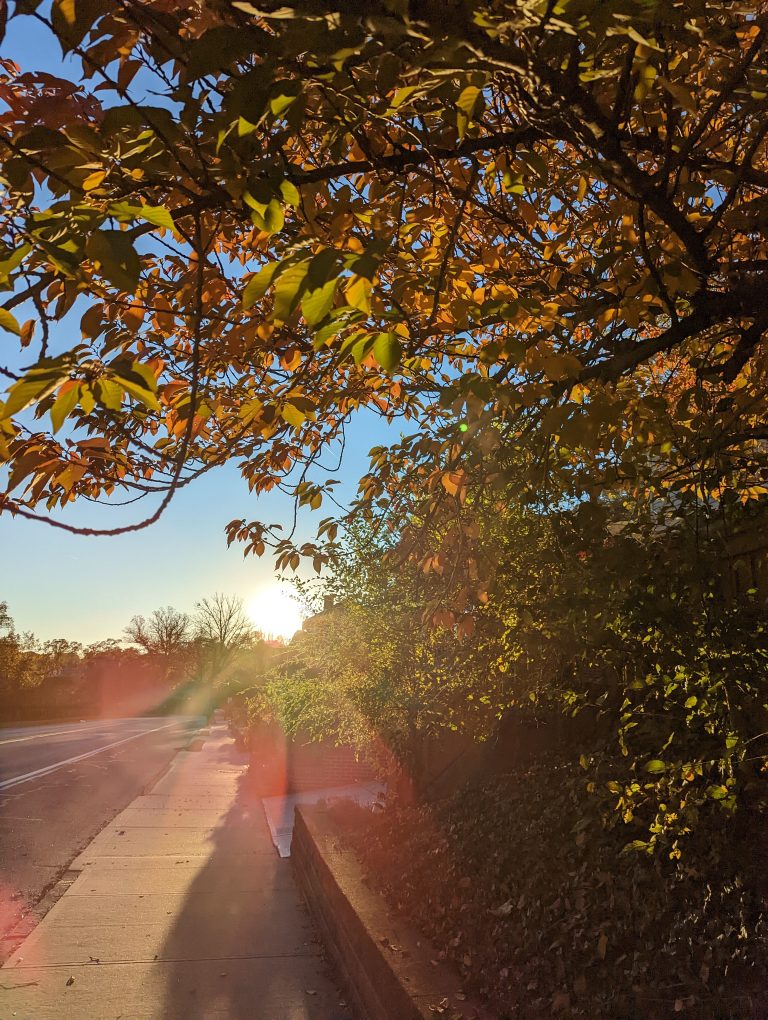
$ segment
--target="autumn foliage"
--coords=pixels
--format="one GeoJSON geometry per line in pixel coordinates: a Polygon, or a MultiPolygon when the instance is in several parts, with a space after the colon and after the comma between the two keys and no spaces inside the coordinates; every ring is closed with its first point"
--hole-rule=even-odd
{"type": "MultiPolygon", "coordinates": [[[[353,511],[376,516],[383,502],[412,525],[402,549],[433,570],[455,560],[479,599],[491,583],[472,560],[471,495],[512,483],[533,501],[554,502],[619,490],[685,500],[749,501],[764,493],[766,464],[766,225],[768,215],[766,15],[762,4],[599,2],[432,3],[422,0],[352,4],[72,0],[18,0],[13,27],[54,34],[68,56],[69,79],[4,60],[0,96],[2,326],[8,387],[0,415],[0,453],[9,468],[0,511],[54,522],[56,509],[78,498],[140,497],[134,529],[156,521],[178,488],[225,461],[235,461],[255,493],[285,485],[303,506],[325,507],[332,489],[311,468],[360,408],[418,424],[419,432],[394,449],[377,451],[353,511]],[[455,519],[453,538],[437,550],[413,523],[455,519]]],[[[320,566],[337,525],[327,516],[315,541],[298,546],[264,522],[233,521],[229,534],[257,554],[273,546],[279,567],[296,567],[304,555],[320,566]]]]}

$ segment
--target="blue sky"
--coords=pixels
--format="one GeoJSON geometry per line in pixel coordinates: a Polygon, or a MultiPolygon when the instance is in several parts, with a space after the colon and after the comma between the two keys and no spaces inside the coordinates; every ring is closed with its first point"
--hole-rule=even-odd
{"type": "MultiPolygon", "coordinates": [[[[276,582],[270,558],[243,558],[241,545],[227,548],[224,527],[233,518],[242,517],[287,523],[292,512],[291,500],[279,493],[258,497],[251,495],[233,464],[209,473],[179,493],[158,523],[143,531],[116,537],[86,537],[69,534],[44,524],[0,515],[0,549],[2,553],[0,601],[5,600],[19,630],[32,630],[42,638],[58,636],[86,642],[119,636],[132,616],[167,604],[189,612],[197,599],[218,591],[235,594],[248,601],[276,582]]],[[[369,415],[361,414],[350,425],[338,497],[347,499],[355,492],[357,479],[366,470],[368,448],[387,439],[386,427],[369,415]]],[[[116,508],[76,505],[59,517],[71,524],[111,527],[135,519],[136,507],[116,508]]],[[[310,538],[319,520],[330,512],[325,508],[301,517],[301,532],[310,538]]]]}
{"type": "MultiPolygon", "coordinates": [[[[241,546],[227,548],[224,527],[234,517],[288,523],[292,514],[292,502],[279,492],[258,498],[250,494],[235,465],[230,465],[211,472],[178,493],[160,521],[146,530],[121,536],[99,538],[72,535],[46,524],[0,515],[0,601],[7,601],[18,630],[33,630],[40,638],[61,637],[88,642],[119,636],[131,617],[168,604],[191,612],[196,600],[217,591],[239,595],[247,602],[277,583],[270,558],[243,558],[241,546]]],[[[354,495],[358,478],[367,470],[367,453],[371,446],[397,440],[400,427],[389,428],[371,413],[359,413],[348,428],[345,459],[336,477],[342,479],[335,496],[343,503],[354,495]]],[[[11,21],[0,54],[28,70],[63,72],[59,46],[28,17],[11,21]]],[[[87,504],[70,507],[58,518],[72,524],[112,528],[145,515],[143,507],[107,508],[87,504]]],[[[300,516],[300,535],[311,539],[319,520],[331,512],[325,505],[320,511],[300,516]]],[[[80,62],[67,61],[70,75],[80,62]]]]}

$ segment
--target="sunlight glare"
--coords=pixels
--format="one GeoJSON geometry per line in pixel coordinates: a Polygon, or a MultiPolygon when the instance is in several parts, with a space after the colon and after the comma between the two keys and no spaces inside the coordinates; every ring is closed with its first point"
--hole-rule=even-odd
{"type": "Polygon", "coordinates": [[[301,628],[304,618],[301,607],[288,590],[276,585],[259,592],[248,601],[246,608],[254,627],[268,638],[280,638],[288,640],[301,628]]]}

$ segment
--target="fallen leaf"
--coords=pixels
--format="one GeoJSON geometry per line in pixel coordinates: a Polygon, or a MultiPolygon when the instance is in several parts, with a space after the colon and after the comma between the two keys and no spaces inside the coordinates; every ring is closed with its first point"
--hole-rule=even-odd
{"type": "Polygon", "coordinates": [[[498,917],[506,917],[511,913],[514,908],[513,900],[509,900],[489,912],[498,917]]]}

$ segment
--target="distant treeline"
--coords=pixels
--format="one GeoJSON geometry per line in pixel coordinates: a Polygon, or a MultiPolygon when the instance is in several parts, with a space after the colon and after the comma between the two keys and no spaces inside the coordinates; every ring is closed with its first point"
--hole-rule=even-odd
{"type": "Polygon", "coordinates": [[[199,602],[194,617],[168,607],[154,611],[149,618],[135,616],[125,631],[125,644],[111,639],[87,645],[64,639],[41,641],[34,634],[17,632],[6,602],[0,602],[0,723],[179,712],[205,715],[232,690],[251,682],[254,675],[264,669],[270,646],[246,622],[239,599],[218,594],[199,602]]]}

